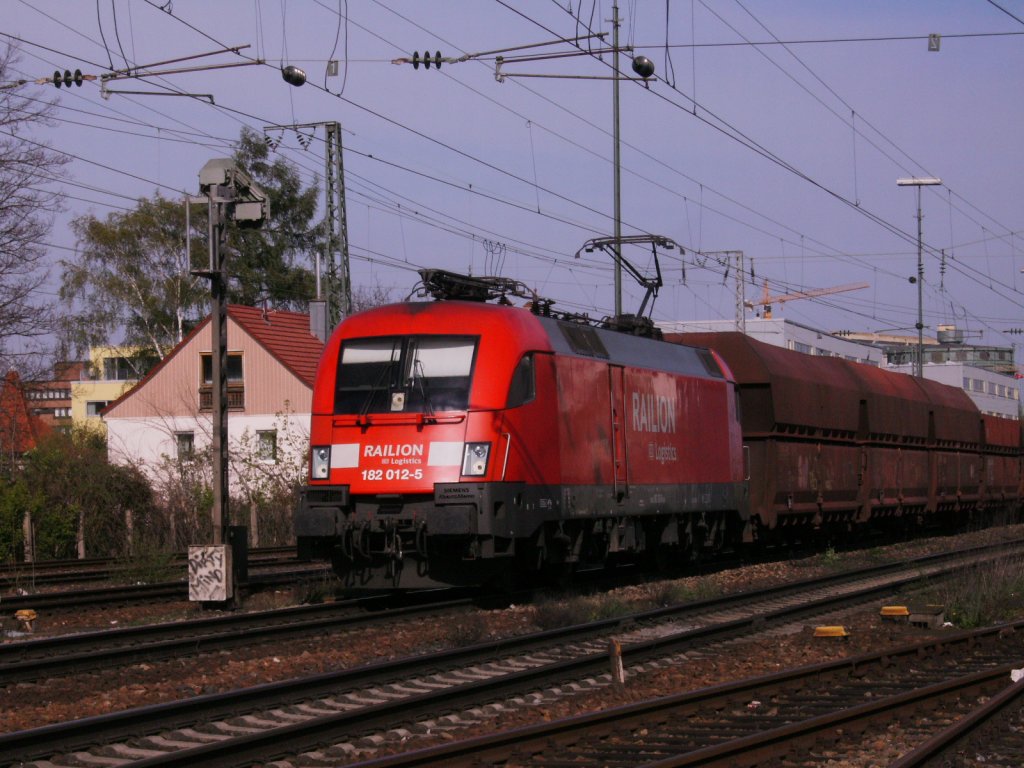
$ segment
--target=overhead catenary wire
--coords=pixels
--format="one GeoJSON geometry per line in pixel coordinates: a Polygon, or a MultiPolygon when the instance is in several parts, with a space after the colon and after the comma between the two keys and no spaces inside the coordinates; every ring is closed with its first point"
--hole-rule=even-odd
{"type": "MultiPolygon", "coordinates": [[[[751,139],[747,135],[716,116],[705,107],[701,106],[702,111],[715,118],[713,121],[693,112],[695,118],[731,138],[829,195],[908,243],[917,242],[912,234],[907,232],[827,186],[817,181],[751,139]]],[[[548,28],[526,15],[503,0],[495,0],[501,5],[531,21],[541,28],[551,32],[548,28]]],[[[680,107],[655,89],[645,89],[656,98],[661,98],[680,107]]],[[[1024,307],[1022,303],[997,291],[997,294],[1018,306],[1024,307]]],[[[671,85],[670,89],[676,92],[695,105],[695,101],[671,85]]],[[[928,251],[933,255],[937,255],[940,250],[928,245],[928,251]]],[[[683,109],[684,114],[691,114],[689,110],[683,109]]]]}
{"type": "MultiPolygon", "coordinates": [[[[535,190],[537,189],[536,185],[531,187],[532,188],[536,189],[535,190]]],[[[347,176],[347,173],[346,174],[347,176]]]]}

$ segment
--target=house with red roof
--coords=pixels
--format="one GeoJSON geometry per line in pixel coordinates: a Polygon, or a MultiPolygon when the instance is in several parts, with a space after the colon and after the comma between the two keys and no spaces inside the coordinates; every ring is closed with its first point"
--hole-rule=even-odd
{"type": "MultiPolygon", "coordinates": [[[[242,453],[268,465],[283,460],[286,447],[304,462],[309,430],[312,387],[324,343],[310,332],[309,315],[232,305],[227,309],[228,443],[230,453],[242,453]]],[[[132,389],[101,411],[107,430],[108,455],[113,462],[134,465],[152,475],[171,461],[191,459],[212,444],[212,346],[210,317],[206,318],[132,389]]]]}
{"type": "Polygon", "coordinates": [[[38,439],[49,431],[49,427],[30,412],[25,387],[16,371],[8,371],[0,387],[0,465],[9,466],[17,464],[23,454],[36,447],[38,439]]]}

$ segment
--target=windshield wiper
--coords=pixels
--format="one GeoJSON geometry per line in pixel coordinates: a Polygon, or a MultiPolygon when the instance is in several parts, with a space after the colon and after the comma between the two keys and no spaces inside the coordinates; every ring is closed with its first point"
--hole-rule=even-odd
{"type": "Polygon", "coordinates": [[[363,418],[370,412],[374,399],[378,392],[383,390],[386,394],[390,387],[383,386],[386,382],[390,382],[392,378],[392,374],[395,369],[396,362],[395,357],[395,348],[393,345],[388,362],[383,366],[379,375],[370,389],[366,398],[360,410],[359,415],[363,418]]]}
{"type": "Polygon", "coordinates": [[[434,412],[428,391],[427,382],[422,363],[418,358],[414,361],[412,375],[412,382],[419,390],[423,403],[426,415],[433,416],[434,412]]]}

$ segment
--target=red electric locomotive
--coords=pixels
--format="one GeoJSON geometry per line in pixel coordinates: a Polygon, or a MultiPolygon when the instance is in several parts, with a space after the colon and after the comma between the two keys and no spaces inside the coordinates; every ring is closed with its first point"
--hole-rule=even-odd
{"type": "Polygon", "coordinates": [[[350,586],[403,588],[447,584],[481,584],[510,574],[600,566],[645,555],[679,557],[741,539],[747,516],[744,459],[733,377],[716,352],[588,325],[579,318],[552,313],[550,303],[535,298],[524,308],[512,306],[507,295],[523,295],[523,285],[501,278],[468,278],[437,270],[422,270],[424,286],[438,301],[401,303],[369,310],[346,319],[333,334],[320,361],[312,402],[310,479],[294,519],[300,556],[329,558],[350,586]]]}

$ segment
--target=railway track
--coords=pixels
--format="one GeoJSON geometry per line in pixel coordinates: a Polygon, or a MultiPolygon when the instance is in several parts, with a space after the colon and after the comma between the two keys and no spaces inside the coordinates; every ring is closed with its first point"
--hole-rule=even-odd
{"type": "MultiPolygon", "coordinates": [[[[123,578],[127,572],[126,562],[115,558],[88,558],[82,559],[11,563],[0,564],[0,590],[35,589],[39,587],[75,583],[85,583],[123,578]]],[[[294,565],[298,562],[294,546],[255,548],[248,552],[248,561],[252,566],[294,565]]],[[[177,553],[170,562],[175,566],[184,567],[187,563],[187,554],[177,553]]]]}
{"type": "MultiPolygon", "coordinates": [[[[695,766],[731,768],[765,765],[808,766],[829,764],[883,724],[901,719],[904,733],[912,736],[935,729],[934,722],[961,721],[979,700],[1016,706],[1018,718],[1022,683],[1011,684],[1010,672],[1024,660],[1024,621],[1007,627],[960,633],[954,637],[738,681],[604,711],[359,763],[360,768],[409,768],[422,765],[475,766],[499,763],[509,766],[556,765],[589,766],[695,766]]],[[[987,743],[980,753],[985,765],[1018,766],[1024,745],[1024,734],[1019,730],[994,747],[987,743]]],[[[907,768],[927,765],[949,747],[946,732],[890,767],[907,768]]],[[[988,720],[988,705],[976,719],[988,720]]],[[[934,763],[955,766],[961,762],[934,763]]]]}
{"type": "Polygon", "coordinates": [[[93,759],[102,755],[135,761],[140,765],[247,765],[276,756],[302,754],[302,764],[316,765],[309,756],[325,746],[344,754],[358,738],[392,731],[397,723],[413,724],[426,717],[436,722],[440,713],[455,713],[554,685],[585,691],[607,672],[607,648],[610,637],[620,641],[627,665],[677,663],[679,655],[726,639],[785,625],[889,594],[923,577],[935,578],[945,569],[962,569],[964,564],[950,565],[949,554],[902,566],[889,566],[832,578],[827,585],[811,582],[600,622],[487,643],[469,648],[400,659],[348,670],[122,712],[0,736],[0,758],[25,760],[25,765],[78,765],[78,752],[87,748],[93,759]]]}
{"type": "MultiPolygon", "coordinates": [[[[925,768],[929,766],[949,766],[973,764],[985,765],[991,768],[1017,768],[1024,764],[1024,678],[1002,689],[946,728],[936,734],[894,763],[890,768],[925,768]]],[[[1020,662],[1024,666],[1024,656],[1020,662]]]]}
{"type": "Polygon", "coordinates": [[[292,640],[312,635],[341,632],[378,624],[396,622],[426,613],[441,615],[471,606],[471,599],[439,599],[435,593],[407,597],[403,607],[387,609],[390,598],[383,597],[354,599],[336,603],[309,605],[266,611],[226,615],[192,620],[65,635],[0,645],[0,683],[7,684],[45,679],[64,674],[77,674],[173,658],[187,657],[244,646],[292,640]]]}
{"type": "MultiPolygon", "coordinates": [[[[168,600],[189,600],[189,583],[183,580],[146,584],[131,584],[1,596],[0,605],[5,612],[11,613],[24,608],[42,611],[75,610],[87,605],[109,606],[168,600]]],[[[266,570],[249,570],[248,589],[264,589],[293,584],[303,579],[334,578],[328,566],[317,564],[296,566],[293,559],[290,565],[270,567],[266,570]]]]}

